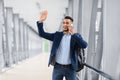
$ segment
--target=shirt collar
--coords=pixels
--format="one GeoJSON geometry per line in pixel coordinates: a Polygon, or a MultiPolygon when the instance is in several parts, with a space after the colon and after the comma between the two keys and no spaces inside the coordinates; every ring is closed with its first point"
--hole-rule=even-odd
{"type": "Polygon", "coordinates": [[[63,31],[63,35],[70,36],[68,35],[73,35],[71,33],[65,34],[63,31]]]}

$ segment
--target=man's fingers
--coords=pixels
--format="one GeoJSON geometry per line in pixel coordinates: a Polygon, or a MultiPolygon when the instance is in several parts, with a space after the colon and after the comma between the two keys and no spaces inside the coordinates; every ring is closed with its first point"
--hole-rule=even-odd
{"type": "Polygon", "coordinates": [[[40,20],[41,22],[45,20],[46,20],[48,12],[46,11],[48,10],[43,10],[45,11],[42,11],[40,18],[40,20]]]}
{"type": "Polygon", "coordinates": [[[42,12],[42,15],[47,15],[48,14],[47,10],[46,10],[42,12]]]}
{"type": "Polygon", "coordinates": [[[48,14],[47,9],[46,11],[45,9],[44,14],[48,14]]]}

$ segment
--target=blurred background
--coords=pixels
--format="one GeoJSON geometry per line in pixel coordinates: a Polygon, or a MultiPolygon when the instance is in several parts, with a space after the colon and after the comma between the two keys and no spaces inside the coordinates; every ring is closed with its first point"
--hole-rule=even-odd
{"type": "MultiPolygon", "coordinates": [[[[114,78],[114,80],[120,80],[120,36],[119,38],[120,30],[120,8],[119,10],[120,4],[120,0],[0,0],[0,80],[27,80],[25,79],[33,80],[41,80],[39,79],[47,80],[51,80],[52,72],[52,67],[47,68],[48,59],[50,52],[52,42],[49,41],[42,38],[38,36],[38,32],[37,28],[36,21],[38,21],[40,15],[43,10],[47,10],[48,11],[48,15],[47,19],[44,23],[44,27],[45,31],[52,33],[62,30],[61,25],[63,20],[66,15],[73,17],[74,21],[73,25],[74,25],[76,32],[81,34],[84,39],[88,42],[88,46],[86,50],[85,51],[86,59],[86,63],[97,69],[102,71],[114,78]]],[[[102,76],[94,71],[86,67],[81,71],[79,72],[77,76],[78,80],[110,80],[106,77],[102,76]]]]}

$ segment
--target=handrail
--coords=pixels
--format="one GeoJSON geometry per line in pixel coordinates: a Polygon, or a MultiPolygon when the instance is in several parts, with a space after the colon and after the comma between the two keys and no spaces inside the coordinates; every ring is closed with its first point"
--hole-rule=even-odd
{"type": "Polygon", "coordinates": [[[88,68],[92,69],[93,70],[100,75],[110,80],[115,80],[112,76],[106,73],[95,68],[85,63],[83,64],[88,68]]]}

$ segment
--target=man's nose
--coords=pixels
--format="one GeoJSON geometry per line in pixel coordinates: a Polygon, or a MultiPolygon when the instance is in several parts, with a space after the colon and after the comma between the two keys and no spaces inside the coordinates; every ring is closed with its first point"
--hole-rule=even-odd
{"type": "Polygon", "coordinates": [[[64,24],[65,27],[67,24],[64,24]]]}

